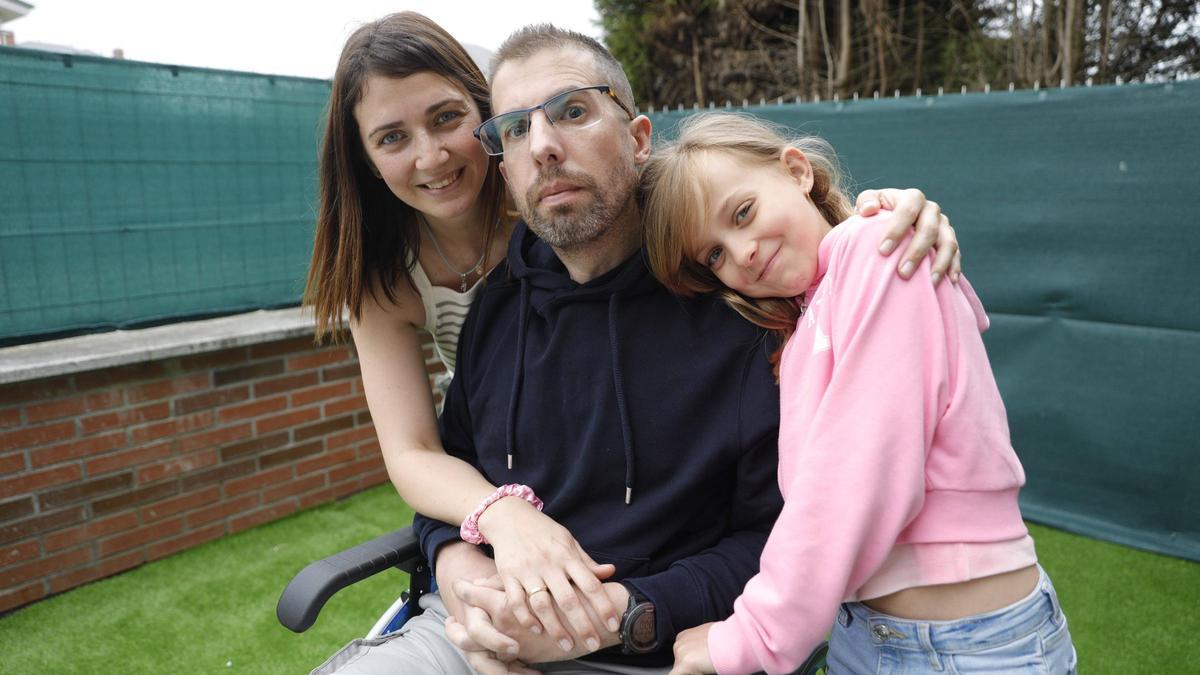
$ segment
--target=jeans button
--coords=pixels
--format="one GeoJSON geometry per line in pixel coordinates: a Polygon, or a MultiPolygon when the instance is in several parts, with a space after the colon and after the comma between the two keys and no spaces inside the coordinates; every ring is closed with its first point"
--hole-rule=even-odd
{"type": "Polygon", "coordinates": [[[881,642],[887,640],[891,635],[890,629],[885,624],[877,624],[872,628],[872,632],[876,640],[881,642]]]}

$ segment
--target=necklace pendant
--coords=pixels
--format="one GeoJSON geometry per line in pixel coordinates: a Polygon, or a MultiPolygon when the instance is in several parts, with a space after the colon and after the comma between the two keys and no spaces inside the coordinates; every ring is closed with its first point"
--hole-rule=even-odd
{"type": "Polygon", "coordinates": [[[460,277],[460,292],[465,293],[468,289],[467,281],[465,276],[460,277]]]}

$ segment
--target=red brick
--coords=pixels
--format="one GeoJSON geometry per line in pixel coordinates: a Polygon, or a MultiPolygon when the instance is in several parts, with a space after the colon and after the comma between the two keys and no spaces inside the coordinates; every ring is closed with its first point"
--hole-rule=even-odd
{"type": "Polygon", "coordinates": [[[258,505],[258,496],[255,492],[239,498],[227,500],[210,507],[193,511],[186,515],[187,523],[189,529],[195,528],[200,525],[219,520],[223,520],[236,513],[246,511],[258,505]]]}
{"type": "Polygon", "coordinates": [[[331,501],[335,498],[334,490],[331,486],[314,492],[303,495],[299,498],[299,504],[301,509],[307,509],[313,506],[331,501]]]}
{"type": "Polygon", "coordinates": [[[333,499],[340,499],[348,495],[356,493],[362,490],[360,479],[356,478],[351,479],[332,486],[333,499]]]}
{"type": "Polygon", "coordinates": [[[170,374],[165,361],[158,360],[106,368],[75,374],[75,387],[80,391],[105,387],[120,383],[131,382],[166,376],[170,374]]]}
{"type": "Polygon", "coordinates": [[[377,470],[382,460],[363,459],[351,464],[343,466],[330,470],[329,477],[331,483],[336,483],[354,476],[359,476],[377,470]]]}
{"type": "Polygon", "coordinates": [[[94,501],[92,505],[94,515],[101,515],[152,502],[176,495],[181,491],[178,481],[166,481],[159,484],[145,487],[123,494],[94,501]]]}
{"type": "Polygon", "coordinates": [[[5,522],[28,516],[34,512],[32,496],[0,503],[0,522],[5,522]]]}
{"type": "Polygon", "coordinates": [[[0,614],[25,605],[41,599],[46,596],[45,584],[41,581],[39,581],[18,589],[0,591],[0,614]]]}
{"type": "Polygon", "coordinates": [[[260,468],[264,469],[293,461],[300,458],[319,453],[323,450],[323,444],[319,439],[305,444],[296,446],[268,454],[259,457],[259,464],[260,468]]]}
{"type": "Polygon", "coordinates": [[[183,453],[202,448],[214,448],[229,442],[246,438],[252,435],[252,424],[247,422],[243,424],[219,428],[198,434],[183,436],[177,439],[179,452],[183,453]]]}
{"type": "Polygon", "coordinates": [[[154,544],[147,549],[149,560],[155,560],[179,551],[192,548],[221,537],[225,532],[225,523],[219,523],[205,529],[193,531],[183,536],[154,544]]]}
{"type": "Polygon", "coordinates": [[[293,476],[293,470],[291,466],[284,466],[268,471],[261,471],[242,478],[226,482],[224,489],[226,497],[232,497],[247,492],[256,490],[262,487],[290,480],[293,476]]]}
{"type": "Polygon", "coordinates": [[[292,411],[271,417],[256,420],[255,424],[256,432],[260,434],[284,428],[297,426],[320,418],[320,411],[319,406],[292,411]]]}
{"type": "Polygon", "coordinates": [[[107,409],[124,404],[124,389],[109,389],[111,390],[90,393],[85,396],[86,407],[88,411],[95,411],[107,409]]]}
{"type": "Polygon", "coordinates": [[[296,469],[297,475],[303,475],[317,471],[340,464],[352,462],[356,457],[355,452],[353,448],[346,448],[333,452],[328,452],[313,458],[296,464],[296,469]]]}
{"type": "Polygon", "coordinates": [[[342,432],[330,435],[325,438],[326,447],[331,450],[368,440],[374,440],[376,436],[375,431],[373,427],[368,426],[366,427],[359,427],[342,432]]]}
{"type": "Polygon", "coordinates": [[[83,418],[80,422],[84,433],[88,434],[110,428],[130,426],[144,422],[162,419],[170,416],[170,405],[166,402],[159,402],[139,407],[103,413],[83,418]]]}
{"type": "Polygon", "coordinates": [[[12,407],[6,409],[0,410],[0,428],[13,427],[21,424],[21,416],[19,407],[12,407]]]}
{"type": "Polygon", "coordinates": [[[218,458],[216,450],[212,448],[174,458],[166,462],[140,468],[137,474],[139,484],[151,483],[165,478],[206,468],[217,464],[218,458]]]}
{"type": "Polygon", "coordinates": [[[198,507],[221,500],[220,487],[215,485],[198,491],[189,493],[144,507],[140,511],[143,522],[149,523],[179,513],[192,510],[198,507]]]}
{"type": "Polygon", "coordinates": [[[166,441],[159,443],[110,454],[86,461],[86,468],[88,475],[98,475],[106,472],[146,463],[171,455],[173,451],[174,441],[166,441]]]}
{"type": "Polygon", "coordinates": [[[210,387],[210,380],[207,373],[197,373],[164,380],[159,380],[130,388],[127,392],[127,397],[130,404],[134,404],[201,390],[210,387]]]}
{"type": "Polygon", "coordinates": [[[302,336],[300,337],[292,338],[254,345],[250,347],[250,359],[261,359],[304,351],[308,351],[319,348],[312,336],[302,336]]]}
{"type": "Polygon", "coordinates": [[[343,381],[293,392],[291,396],[291,404],[297,408],[311,403],[345,396],[351,393],[352,387],[350,382],[343,381]]]}
{"type": "Polygon", "coordinates": [[[46,534],[43,539],[47,552],[54,551],[105,536],[130,529],[138,525],[137,513],[129,511],[112,516],[92,521],[81,526],[46,534]]]}
{"type": "MultiPolygon", "coordinates": [[[[355,415],[356,425],[359,426],[368,425],[372,423],[372,419],[369,410],[363,410],[355,415]]],[[[435,403],[441,400],[440,394],[435,397],[435,403]]]]}
{"type": "Polygon", "coordinates": [[[36,423],[54,419],[78,415],[85,410],[85,399],[81,396],[72,398],[55,400],[26,406],[26,415],[27,423],[36,423]]]}
{"type": "Polygon", "coordinates": [[[358,446],[358,458],[365,458],[374,455],[382,456],[381,449],[377,439],[369,442],[363,443],[358,446]]]}
{"type": "Polygon", "coordinates": [[[181,478],[181,484],[184,492],[188,492],[203,486],[221,482],[251,473],[256,469],[255,462],[253,458],[232,464],[221,465],[205,471],[186,475],[181,478]]]}
{"type": "Polygon", "coordinates": [[[277,397],[251,401],[247,403],[223,408],[218,411],[219,419],[223,422],[248,418],[259,417],[268,413],[275,412],[287,408],[287,396],[278,396],[277,397]]]}
{"type": "Polygon", "coordinates": [[[8,588],[49,574],[55,571],[69,569],[85,563],[93,559],[89,548],[78,548],[53,555],[44,557],[29,563],[0,569],[0,588],[8,588]]]}
{"type": "Polygon", "coordinates": [[[35,468],[60,463],[87,456],[100,454],[110,450],[119,448],[125,445],[125,434],[124,429],[110,434],[75,440],[46,448],[34,450],[30,452],[31,465],[35,468]]]}
{"type": "Polygon", "coordinates": [[[133,444],[139,444],[167,436],[172,436],[211,426],[214,414],[210,411],[204,411],[190,415],[172,418],[166,421],[133,428],[131,432],[131,440],[133,444]]]}
{"type": "Polygon", "coordinates": [[[376,470],[362,476],[362,488],[364,489],[388,482],[390,478],[385,470],[376,470]]]}
{"type": "Polygon", "coordinates": [[[10,566],[35,557],[40,553],[40,548],[36,539],[31,539],[15,544],[11,544],[0,547],[0,567],[10,566]]]}
{"type": "Polygon", "coordinates": [[[323,437],[335,432],[350,428],[354,426],[354,420],[353,416],[348,415],[339,418],[327,419],[317,423],[297,428],[293,430],[293,440],[300,441],[318,437],[323,437]]]}
{"type": "Polygon", "coordinates": [[[343,363],[351,358],[349,350],[345,347],[341,348],[328,349],[307,354],[292,356],[287,359],[287,370],[292,371],[308,370],[324,366],[343,363]]]}
{"type": "Polygon", "coordinates": [[[79,464],[72,464],[44,470],[21,473],[12,478],[0,480],[0,500],[15,495],[30,493],[43,488],[77,480],[83,475],[79,464]]]}
{"type": "Polygon", "coordinates": [[[318,384],[319,378],[317,372],[310,372],[277,378],[256,383],[254,387],[254,394],[257,399],[282,392],[300,389],[318,384]]]}
{"type": "Polygon", "coordinates": [[[326,417],[335,417],[344,413],[363,411],[367,409],[367,400],[365,396],[361,395],[357,395],[352,397],[326,403],[324,407],[324,413],[326,417]]]}
{"type": "Polygon", "coordinates": [[[213,373],[213,384],[218,387],[233,383],[259,379],[284,373],[284,362],[281,358],[276,360],[260,362],[217,371],[213,373]]]}
{"type": "Polygon", "coordinates": [[[245,362],[247,359],[245,346],[185,356],[178,358],[180,369],[184,371],[207,370],[232,364],[245,362]]]}
{"type": "Polygon", "coordinates": [[[58,376],[39,380],[16,382],[0,386],[0,405],[4,405],[34,401],[39,401],[58,398],[73,391],[70,376],[58,376]]]}
{"type": "Polygon", "coordinates": [[[174,403],[176,414],[186,414],[201,409],[218,407],[223,405],[245,401],[250,397],[250,387],[246,385],[214,390],[176,399],[174,403]]]}
{"type": "Polygon", "coordinates": [[[100,542],[99,551],[102,558],[107,557],[115,553],[137,547],[175,535],[181,532],[183,528],[183,517],[179,517],[159,522],[155,524],[138,528],[131,532],[111,537],[100,542]]]}
{"type": "Polygon", "coordinates": [[[299,504],[294,500],[289,500],[261,510],[229,520],[229,529],[232,534],[264,523],[276,520],[296,511],[299,504]]]}
{"type": "Polygon", "coordinates": [[[50,578],[51,593],[58,593],[98,579],[113,575],[136,567],[145,562],[145,551],[138,550],[122,555],[101,560],[98,564],[50,578]]]}
{"type": "Polygon", "coordinates": [[[39,504],[43,511],[73,503],[90,499],[108,493],[130,489],[133,484],[132,471],[74,483],[39,495],[39,504]]]}
{"type": "Polygon", "coordinates": [[[27,448],[74,437],[76,432],[76,426],[74,421],[63,421],[57,423],[33,427],[24,427],[0,434],[0,451],[21,448],[27,448]]]}
{"type": "Polygon", "coordinates": [[[304,479],[292,481],[267,490],[262,491],[262,504],[269,504],[285,498],[312,491],[325,486],[326,482],[325,474],[318,474],[304,479]]]}
{"type": "Polygon", "coordinates": [[[16,451],[5,454],[0,454],[0,474],[12,473],[18,471],[26,470],[26,453],[22,451],[16,451]]]}
{"type": "Polygon", "coordinates": [[[279,447],[287,444],[290,439],[290,432],[284,431],[268,436],[259,436],[243,442],[222,447],[220,453],[222,462],[227,462],[242,456],[256,454],[262,451],[279,447]]]}
{"type": "Polygon", "coordinates": [[[16,522],[0,527],[0,544],[23,539],[31,535],[54,530],[81,522],[86,518],[86,507],[78,506],[16,522]]]}
{"type": "Polygon", "coordinates": [[[356,362],[344,365],[329,367],[322,370],[322,382],[330,382],[345,379],[358,378],[361,373],[360,365],[356,362]]]}

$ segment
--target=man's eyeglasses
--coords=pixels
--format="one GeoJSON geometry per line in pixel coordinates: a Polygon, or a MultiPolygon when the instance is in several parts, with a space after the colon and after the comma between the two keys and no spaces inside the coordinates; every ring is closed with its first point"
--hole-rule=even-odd
{"type": "Polygon", "coordinates": [[[488,119],[474,130],[474,134],[489,155],[502,155],[505,151],[523,143],[530,127],[531,115],[538,110],[542,110],[551,124],[557,127],[574,130],[590,127],[603,119],[602,107],[604,98],[610,98],[633,120],[634,114],[619,99],[609,85],[595,85],[565,91],[534,107],[504,113],[488,119]]]}

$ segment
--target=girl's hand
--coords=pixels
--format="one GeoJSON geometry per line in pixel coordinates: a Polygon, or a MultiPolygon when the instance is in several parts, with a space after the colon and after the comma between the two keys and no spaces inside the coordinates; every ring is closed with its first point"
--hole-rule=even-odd
{"type": "Polygon", "coordinates": [[[684,631],[677,636],[674,646],[675,663],[669,675],[695,675],[715,673],[716,669],[712,663],[708,647],[708,635],[713,623],[708,623],[684,631]]]}
{"type": "Polygon", "coordinates": [[[899,268],[900,277],[908,279],[932,247],[937,252],[932,267],[932,279],[936,285],[948,272],[953,283],[957,283],[961,272],[961,255],[954,230],[936,202],[929,201],[919,189],[886,189],[882,190],[866,190],[858,196],[855,208],[856,212],[864,216],[874,215],[882,208],[892,210],[894,217],[893,226],[880,245],[880,254],[890,255],[899,240],[905,236],[911,227],[915,232],[906,250],[899,268]]]}
{"type": "Polygon", "coordinates": [[[493,547],[494,557],[510,609],[520,624],[536,634],[543,630],[567,652],[575,648],[572,636],[560,621],[556,606],[570,625],[572,631],[587,647],[587,651],[595,651],[602,640],[598,630],[589,617],[586,602],[609,632],[619,630],[620,613],[604,590],[601,581],[614,574],[615,566],[598,564],[585,552],[568,530],[521,499],[510,497],[496,502],[484,512],[479,521],[480,530],[493,547]]]}

